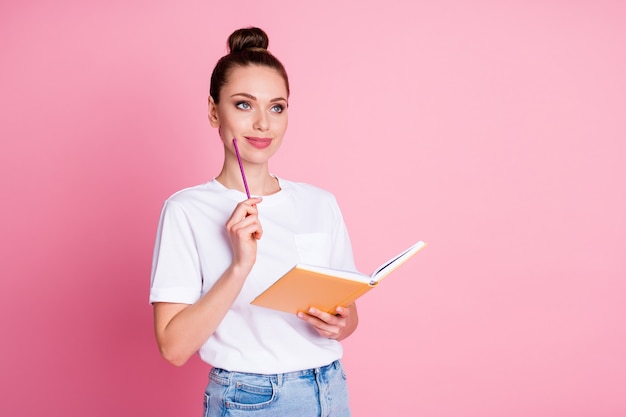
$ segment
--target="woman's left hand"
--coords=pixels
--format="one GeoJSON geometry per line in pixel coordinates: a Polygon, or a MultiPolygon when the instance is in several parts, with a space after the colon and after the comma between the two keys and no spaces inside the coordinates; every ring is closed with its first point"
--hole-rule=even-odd
{"type": "Polygon", "coordinates": [[[358,316],[356,310],[356,306],[354,303],[347,307],[337,307],[335,315],[311,307],[306,313],[300,311],[296,316],[312,325],[321,336],[331,339],[340,340],[344,339],[354,332],[358,323],[358,316]]]}

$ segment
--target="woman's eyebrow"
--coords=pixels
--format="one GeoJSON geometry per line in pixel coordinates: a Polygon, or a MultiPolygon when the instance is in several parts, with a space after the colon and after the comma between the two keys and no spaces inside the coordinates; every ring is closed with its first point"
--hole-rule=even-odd
{"type": "Polygon", "coordinates": [[[256,97],[250,94],[246,93],[236,93],[230,96],[232,97],[239,96],[243,96],[250,99],[255,101],[257,100],[256,97]]]}

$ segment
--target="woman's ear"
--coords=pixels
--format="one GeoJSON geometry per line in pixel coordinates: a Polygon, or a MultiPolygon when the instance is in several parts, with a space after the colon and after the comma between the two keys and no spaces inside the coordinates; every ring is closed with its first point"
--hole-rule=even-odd
{"type": "Polygon", "coordinates": [[[220,123],[219,124],[219,119],[217,113],[217,106],[211,96],[209,96],[208,99],[208,118],[212,127],[219,127],[220,123]]]}

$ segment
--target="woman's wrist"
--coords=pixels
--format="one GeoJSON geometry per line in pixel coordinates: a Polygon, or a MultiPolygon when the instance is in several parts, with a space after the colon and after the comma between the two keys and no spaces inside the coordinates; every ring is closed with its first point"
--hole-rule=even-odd
{"type": "Polygon", "coordinates": [[[248,266],[243,264],[236,263],[232,263],[227,271],[227,275],[232,279],[240,280],[245,281],[251,270],[253,265],[248,266]]]}

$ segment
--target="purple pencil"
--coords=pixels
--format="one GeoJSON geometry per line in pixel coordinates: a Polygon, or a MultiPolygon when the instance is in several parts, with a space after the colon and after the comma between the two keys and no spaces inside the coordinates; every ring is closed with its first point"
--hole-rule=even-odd
{"type": "Polygon", "coordinates": [[[248,199],[251,198],[247,182],[242,163],[239,151],[236,140],[236,138],[233,138],[233,143],[236,154],[238,161],[242,177],[246,193],[248,199]]]}

